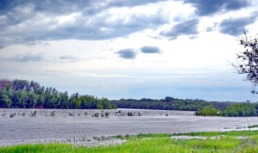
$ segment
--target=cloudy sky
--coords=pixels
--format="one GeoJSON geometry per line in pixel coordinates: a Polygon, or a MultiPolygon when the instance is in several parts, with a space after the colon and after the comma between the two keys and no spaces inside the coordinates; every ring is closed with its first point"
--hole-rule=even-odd
{"type": "Polygon", "coordinates": [[[243,81],[246,76],[237,74],[231,64],[236,62],[236,54],[242,50],[238,41],[241,37],[244,29],[252,36],[258,33],[258,0],[252,0],[73,0],[0,0],[0,77],[4,79],[22,79],[38,81],[41,85],[55,87],[60,91],[76,92],[113,99],[126,98],[155,98],[159,99],[168,96],[179,98],[186,98],[227,101],[243,101],[248,100],[257,101],[258,97],[251,94],[252,86],[249,82],[243,81]]]}

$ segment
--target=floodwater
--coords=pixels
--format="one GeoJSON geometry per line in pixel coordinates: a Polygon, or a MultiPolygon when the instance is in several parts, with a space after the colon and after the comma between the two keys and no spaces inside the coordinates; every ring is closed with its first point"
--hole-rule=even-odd
{"type": "Polygon", "coordinates": [[[123,109],[113,110],[74,110],[33,109],[0,109],[0,146],[28,143],[44,143],[53,142],[76,143],[87,145],[112,144],[121,143],[113,139],[109,136],[126,135],[134,135],[142,133],[181,133],[197,131],[214,131],[237,130],[247,129],[247,125],[254,125],[258,124],[258,117],[211,117],[195,116],[193,111],[180,111],[158,110],[123,109]],[[92,117],[96,113],[98,113],[99,117],[92,117]],[[31,115],[36,110],[36,116],[31,115]],[[109,114],[105,116],[105,112],[109,112],[109,114]],[[129,111],[132,116],[128,116],[129,111]],[[102,112],[104,117],[100,117],[102,112]]]}

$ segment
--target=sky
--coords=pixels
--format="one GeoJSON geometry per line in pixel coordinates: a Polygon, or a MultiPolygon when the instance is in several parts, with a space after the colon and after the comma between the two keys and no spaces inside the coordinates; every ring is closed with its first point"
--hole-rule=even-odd
{"type": "Polygon", "coordinates": [[[251,94],[252,84],[245,80],[245,75],[238,74],[231,64],[237,62],[236,54],[244,50],[239,43],[245,29],[249,36],[255,36],[258,32],[258,0],[252,0],[72,0],[0,0],[0,79],[22,79],[35,81],[46,87],[51,86],[62,92],[67,91],[71,94],[77,92],[84,94],[112,99],[129,98],[149,98],[160,99],[166,96],[187,99],[185,98],[225,101],[258,101],[258,96],[251,94]]]}

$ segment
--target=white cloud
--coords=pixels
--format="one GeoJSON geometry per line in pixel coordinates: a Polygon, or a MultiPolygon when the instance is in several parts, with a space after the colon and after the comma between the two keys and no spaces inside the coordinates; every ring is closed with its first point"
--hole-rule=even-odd
{"type": "MultiPolygon", "coordinates": [[[[2,77],[13,79],[25,79],[38,81],[43,85],[49,85],[54,86],[58,89],[73,92],[79,91],[83,94],[92,94],[100,97],[105,96],[109,98],[138,98],[142,97],[159,98],[166,96],[172,96],[182,98],[201,98],[225,100],[237,100],[233,93],[246,93],[240,100],[253,98],[249,95],[249,84],[242,81],[243,76],[236,74],[230,63],[235,61],[235,53],[241,49],[238,44],[238,37],[222,34],[220,30],[220,23],[234,15],[238,18],[251,15],[257,7],[250,6],[246,9],[215,12],[210,16],[205,15],[199,16],[194,6],[178,1],[104,1],[100,4],[95,1],[85,1],[88,5],[80,6],[66,0],[63,4],[69,3],[71,7],[61,5],[55,9],[51,7],[43,8],[46,4],[30,4],[17,6],[9,15],[0,14],[0,25],[4,30],[0,32],[0,42],[1,47],[0,52],[0,71],[2,77]],[[178,24],[194,19],[199,21],[194,30],[194,39],[185,33],[177,36],[176,40],[169,40],[159,35],[162,31],[173,29],[177,33],[181,28],[174,28],[178,24]],[[128,60],[121,58],[117,52],[129,49],[135,53],[135,57],[128,60]],[[144,54],[141,50],[144,46],[154,46],[160,50],[160,54],[144,54]],[[16,18],[11,21],[15,11],[20,13],[21,20],[16,18]],[[211,92],[211,97],[209,97],[209,88],[211,92]],[[41,5],[43,9],[39,11],[41,5]]],[[[246,27],[257,31],[258,20],[246,27]]]]}

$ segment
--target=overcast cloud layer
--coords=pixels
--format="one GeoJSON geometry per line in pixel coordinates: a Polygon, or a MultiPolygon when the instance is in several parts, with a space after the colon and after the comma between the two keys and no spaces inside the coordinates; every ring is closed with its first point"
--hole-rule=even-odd
{"type": "Polygon", "coordinates": [[[258,2],[254,0],[219,0],[213,1],[195,0],[76,0],[0,0],[0,68],[1,78],[17,79],[25,79],[37,81],[46,86],[53,86],[63,91],[75,92],[79,91],[82,94],[91,94],[99,97],[116,98],[140,98],[144,97],[155,98],[162,98],[166,96],[172,96],[180,98],[201,98],[211,100],[233,100],[240,101],[257,99],[250,94],[251,86],[248,82],[242,82],[244,76],[236,74],[230,63],[235,62],[235,54],[241,50],[237,41],[245,30],[251,35],[258,33],[258,2]]]}

